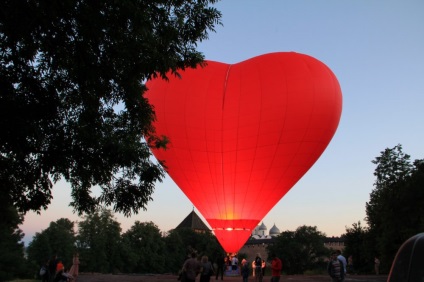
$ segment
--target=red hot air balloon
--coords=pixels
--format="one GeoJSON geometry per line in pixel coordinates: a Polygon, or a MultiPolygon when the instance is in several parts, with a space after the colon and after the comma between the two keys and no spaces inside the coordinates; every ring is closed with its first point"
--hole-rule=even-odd
{"type": "Polygon", "coordinates": [[[208,61],[206,66],[180,71],[181,78],[168,74],[169,82],[159,78],[148,81],[146,96],[154,107],[157,120],[154,124],[157,134],[167,136],[171,142],[166,150],[152,150],[157,159],[165,161],[169,175],[196,207],[212,228],[223,249],[230,253],[238,251],[245,243],[257,225],[271,209],[315,163],[330,142],[338,126],[342,107],[342,97],[339,83],[330,69],[321,62],[309,56],[292,52],[280,52],[258,56],[236,64],[230,64],[208,61]]]}

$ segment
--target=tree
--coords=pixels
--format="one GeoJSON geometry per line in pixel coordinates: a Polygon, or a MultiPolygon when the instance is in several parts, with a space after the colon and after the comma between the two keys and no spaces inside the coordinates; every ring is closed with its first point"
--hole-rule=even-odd
{"type": "MultiPolygon", "coordinates": [[[[22,241],[24,235],[18,226],[23,223],[23,218],[14,207],[10,205],[0,205],[0,213],[2,217],[0,221],[0,281],[4,281],[9,280],[15,277],[19,277],[23,278],[27,277],[28,273],[25,275],[26,270],[24,255],[24,245],[22,241]]],[[[0,197],[4,197],[4,195],[0,195],[0,197]]]]}
{"type": "Polygon", "coordinates": [[[373,264],[374,256],[376,252],[375,245],[369,243],[369,232],[368,228],[362,227],[360,221],[356,222],[358,223],[353,223],[351,228],[346,227],[346,233],[342,235],[345,241],[344,255],[347,257],[352,256],[353,260],[354,273],[369,273],[373,270],[372,268],[373,264]]]}
{"type": "Polygon", "coordinates": [[[381,154],[381,156],[374,158],[376,159],[371,162],[377,165],[374,173],[376,180],[374,184],[375,188],[370,195],[370,201],[366,203],[366,207],[367,221],[371,228],[382,225],[382,217],[381,219],[382,210],[386,208],[389,199],[396,191],[393,187],[402,183],[410,176],[411,172],[410,156],[402,152],[402,145],[398,145],[393,148],[386,148],[381,154]]]}
{"type": "Polygon", "coordinates": [[[75,242],[76,238],[74,228],[74,223],[68,219],[62,218],[50,223],[48,228],[39,233],[37,232],[30,243],[27,250],[28,252],[28,259],[39,266],[43,264],[46,260],[56,256],[61,259],[65,267],[69,268],[72,264],[72,259],[75,248],[75,242]]]}
{"type": "Polygon", "coordinates": [[[381,266],[381,272],[387,272],[388,271],[399,247],[410,237],[422,231],[424,227],[424,220],[422,216],[424,213],[424,191],[422,188],[424,184],[423,172],[424,174],[423,160],[416,160],[412,163],[408,154],[403,153],[401,144],[394,147],[385,149],[373,162],[376,166],[375,172],[376,180],[374,184],[375,188],[371,193],[369,202],[366,203],[366,219],[369,225],[370,237],[376,247],[376,255],[380,256],[381,266]]]}
{"type": "Polygon", "coordinates": [[[41,266],[46,262],[44,261],[50,260],[55,254],[50,245],[50,240],[49,240],[47,232],[43,231],[41,233],[37,232],[33,237],[27,248],[28,260],[34,267],[35,270],[39,270],[41,266]]]}
{"type": "Polygon", "coordinates": [[[289,274],[302,274],[307,270],[313,270],[321,266],[324,258],[328,258],[329,250],[324,245],[325,234],[317,230],[317,227],[305,226],[300,226],[294,231],[284,231],[278,236],[274,238],[274,243],[267,247],[269,258],[271,253],[273,253],[283,260],[284,270],[289,274]]]}
{"type": "Polygon", "coordinates": [[[165,262],[170,272],[177,273],[181,268],[184,262],[188,256],[188,252],[186,243],[181,233],[181,230],[175,229],[170,231],[168,235],[164,238],[165,244],[166,252],[169,256],[165,256],[165,262]]]}
{"type": "Polygon", "coordinates": [[[125,267],[133,266],[132,267],[123,271],[134,273],[163,273],[168,270],[164,260],[165,248],[165,244],[159,229],[153,222],[143,223],[136,221],[132,227],[122,235],[123,245],[126,253],[122,255],[123,259],[131,258],[125,262],[125,267]]]}
{"type": "Polygon", "coordinates": [[[100,209],[92,214],[86,215],[83,220],[78,225],[77,246],[79,250],[81,263],[80,268],[81,271],[107,273],[114,273],[119,272],[122,267],[121,250],[121,229],[120,224],[113,216],[111,211],[106,209],[100,209]]]}
{"type": "Polygon", "coordinates": [[[13,203],[20,212],[37,211],[47,208],[52,198],[51,190],[53,183],[63,178],[72,185],[72,205],[79,213],[95,211],[96,206],[104,204],[129,216],[145,208],[153,192],[155,182],[163,179],[164,171],[161,165],[152,161],[149,146],[164,147],[167,139],[156,135],[150,123],[155,119],[154,110],[143,96],[145,89],[143,82],[150,77],[160,75],[164,78],[169,69],[175,74],[181,69],[198,66],[203,60],[203,55],[195,49],[198,42],[207,39],[209,31],[214,31],[214,26],[220,23],[221,13],[209,6],[218,0],[168,0],[87,1],[5,0],[0,5],[0,162],[0,174],[1,192],[8,196],[4,203],[13,203]],[[93,186],[101,187],[101,195],[95,196],[90,193],[93,186]]]}

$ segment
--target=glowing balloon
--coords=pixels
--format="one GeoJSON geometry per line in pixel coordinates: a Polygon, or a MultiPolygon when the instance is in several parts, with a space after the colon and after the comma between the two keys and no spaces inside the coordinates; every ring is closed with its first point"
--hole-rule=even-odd
{"type": "Polygon", "coordinates": [[[180,71],[181,79],[169,74],[169,82],[158,78],[148,82],[146,96],[155,109],[157,120],[154,125],[158,134],[169,136],[170,142],[167,150],[152,150],[157,159],[165,161],[169,174],[208,222],[226,252],[237,252],[245,243],[253,230],[269,211],[309,169],[324,151],[334,134],[339,122],[342,106],[342,98],[339,83],[330,69],[321,62],[309,56],[292,52],[281,52],[262,55],[236,64],[229,64],[207,61],[207,66],[180,71]]]}

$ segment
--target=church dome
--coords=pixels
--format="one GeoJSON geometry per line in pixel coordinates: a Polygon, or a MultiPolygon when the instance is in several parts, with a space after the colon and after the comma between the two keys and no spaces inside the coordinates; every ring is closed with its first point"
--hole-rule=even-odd
{"type": "Polygon", "coordinates": [[[278,235],[280,234],[280,230],[277,228],[275,224],[274,224],[272,228],[271,228],[269,233],[271,236],[274,235],[278,235]]]}
{"type": "Polygon", "coordinates": [[[264,224],[263,221],[262,223],[259,227],[259,230],[267,230],[267,228],[264,224]]]}

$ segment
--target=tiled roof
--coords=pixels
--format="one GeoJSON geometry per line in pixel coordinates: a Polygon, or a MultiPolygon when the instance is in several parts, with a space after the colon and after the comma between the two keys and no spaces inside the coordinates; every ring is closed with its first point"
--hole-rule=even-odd
{"type": "Polygon", "coordinates": [[[176,228],[176,229],[183,228],[190,228],[194,230],[210,230],[206,225],[195,212],[194,209],[176,228]]]}

